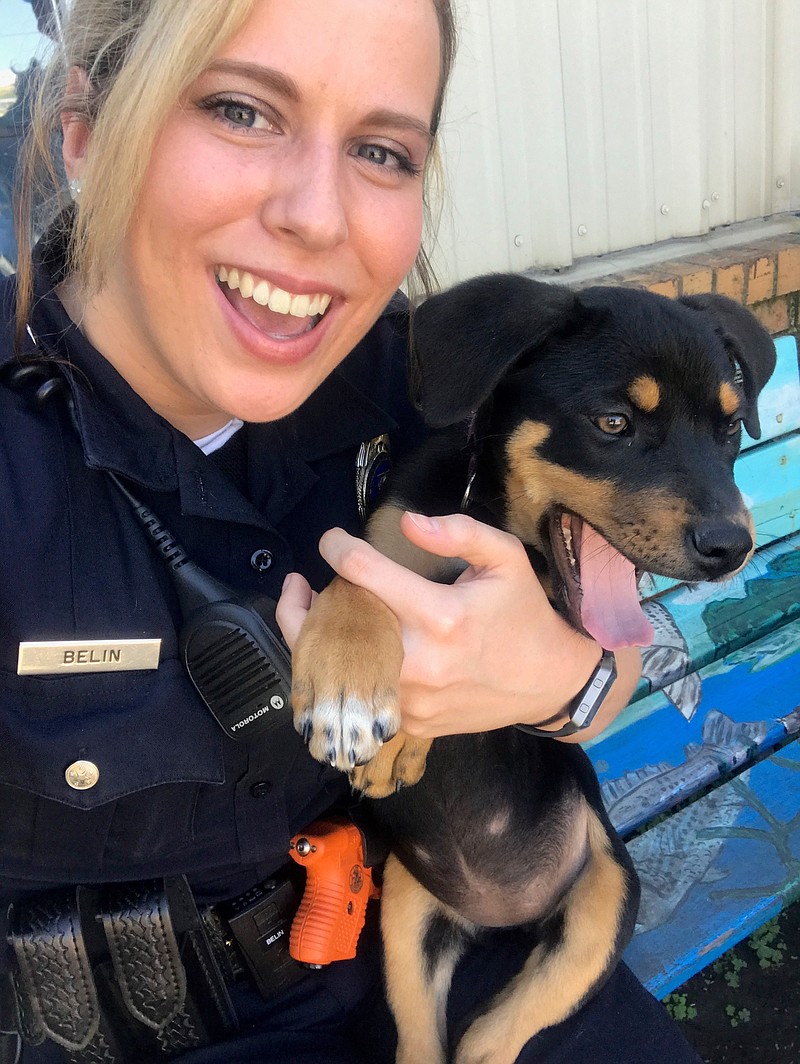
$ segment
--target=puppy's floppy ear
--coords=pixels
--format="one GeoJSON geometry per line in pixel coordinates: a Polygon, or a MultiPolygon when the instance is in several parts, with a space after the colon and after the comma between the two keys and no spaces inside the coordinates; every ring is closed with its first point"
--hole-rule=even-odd
{"type": "Polygon", "coordinates": [[[515,274],[497,274],[474,278],[427,300],[415,310],[412,319],[412,353],[420,379],[423,414],[427,423],[435,428],[450,425],[464,419],[487,399],[503,376],[524,353],[533,350],[558,331],[568,328],[580,305],[576,296],[566,288],[534,281],[515,274]]]}
{"type": "Polygon", "coordinates": [[[680,301],[691,308],[711,315],[731,358],[740,369],[747,407],[742,418],[750,438],[758,439],[761,434],[757,405],[758,395],[774,371],[776,360],[774,343],[770,335],[750,311],[735,301],[724,296],[713,294],[703,294],[683,297],[680,301]]]}

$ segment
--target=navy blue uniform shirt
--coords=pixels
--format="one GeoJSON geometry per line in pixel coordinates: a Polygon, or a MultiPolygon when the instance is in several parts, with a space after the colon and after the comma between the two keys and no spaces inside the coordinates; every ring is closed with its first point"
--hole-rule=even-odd
{"type": "MultiPolygon", "coordinates": [[[[357,533],[356,456],[361,443],[388,432],[397,457],[419,438],[422,429],[407,396],[405,314],[401,302],[388,309],[364,340],[296,413],[276,423],[246,426],[247,486],[243,495],[213,460],[149,408],[72,324],[53,292],[54,275],[49,264],[39,262],[31,327],[41,346],[83,372],[65,371],[74,398],[79,432],[72,424],[62,398],[36,409],[30,388],[0,387],[0,899],[52,885],[114,881],[186,873],[201,901],[237,895],[285,862],[289,838],[347,792],[343,775],[312,760],[291,727],[251,749],[226,738],[194,690],[178,659],[179,610],[169,574],[104,470],[115,470],[156,514],[197,563],[233,587],[278,596],[286,573],[300,570],[318,590],[333,575],[317,554],[320,535],[335,524],[357,533]],[[17,657],[20,641],[161,638],[162,648],[158,670],[18,677],[17,657]],[[65,768],[83,758],[99,767],[99,781],[88,790],[72,790],[65,780],[65,768]]],[[[16,282],[3,282],[2,360],[10,359],[16,282]]]]}

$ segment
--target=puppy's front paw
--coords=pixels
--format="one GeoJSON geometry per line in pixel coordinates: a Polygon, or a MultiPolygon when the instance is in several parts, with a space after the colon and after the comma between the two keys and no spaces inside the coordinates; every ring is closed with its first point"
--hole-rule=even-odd
{"type": "Polygon", "coordinates": [[[403,652],[398,622],[389,609],[369,592],[336,578],[314,603],[293,652],[293,684],[292,697],[295,727],[316,759],[348,772],[374,758],[384,742],[394,735],[399,725],[397,687],[403,652]]]}
{"type": "Polygon", "coordinates": [[[432,740],[412,737],[400,731],[380,749],[374,758],[366,764],[353,770],[350,775],[351,785],[369,798],[383,798],[395,793],[403,787],[410,786],[418,782],[425,770],[427,754],[432,740]]]}

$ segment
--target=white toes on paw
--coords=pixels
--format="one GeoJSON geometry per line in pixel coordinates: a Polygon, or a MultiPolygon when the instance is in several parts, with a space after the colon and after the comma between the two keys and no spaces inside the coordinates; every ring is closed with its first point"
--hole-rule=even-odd
{"type": "Polygon", "coordinates": [[[351,772],[356,766],[367,763],[377,754],[384,742],[391,738],[399,728],[399,713],[391,702],[368,705],[356,697],[343,695],[339,697],[319,700],[296,715],[295,727],[306,743],[312,756],[345,772],[351,772]]]}

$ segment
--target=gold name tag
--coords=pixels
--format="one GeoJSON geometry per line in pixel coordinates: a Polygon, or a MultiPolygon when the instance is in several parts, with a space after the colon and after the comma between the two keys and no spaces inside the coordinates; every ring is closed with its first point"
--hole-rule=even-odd
{"type": "Polygon", "coordinates": [[[158,669],[162,639],[131,639],[106,641],[24,642],[19,645],[17,675],[102,672],[158,669]]]}

